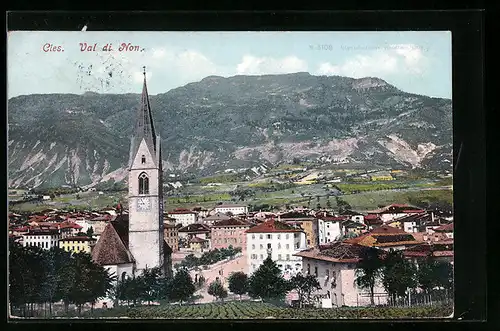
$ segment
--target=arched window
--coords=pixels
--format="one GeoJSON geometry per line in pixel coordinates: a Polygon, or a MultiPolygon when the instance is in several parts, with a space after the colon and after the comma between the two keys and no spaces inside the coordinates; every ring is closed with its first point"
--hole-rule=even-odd
{"type": "Polygon", "coordinates": [[[146,160],[145,155],[142,155],[141,159],[141,163],[144,164],[146,163],[146,160]]]}
{"type": "Polygon", "coordinates": [[[144,172],[139,175],[139,194],[149,194],[149,179],[146,173],[145,174],[144,172]]]}
{"type": "Polygon", "coordinates": [[[126,277],[126,272],[123,272],[121,276],[121,280],[124,281],[125,281],[126,277]]]}

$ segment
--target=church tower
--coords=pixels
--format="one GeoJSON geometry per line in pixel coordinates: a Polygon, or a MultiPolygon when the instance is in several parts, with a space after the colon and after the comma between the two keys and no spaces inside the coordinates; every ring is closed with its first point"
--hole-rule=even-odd
{"type": "Polygon", "coordinates": [[[128,192],[129,214],[129,250],[135,261],[135,275],[140,274],[144,268],[160,267],[164,272],[164,246],[163,217],[162,166],[160,135],[156,135],[147,89],[145,67],[144,70],[144,80],[140,105],[136,115],[135,130],[131,139],[129,162],[128,192]]]}

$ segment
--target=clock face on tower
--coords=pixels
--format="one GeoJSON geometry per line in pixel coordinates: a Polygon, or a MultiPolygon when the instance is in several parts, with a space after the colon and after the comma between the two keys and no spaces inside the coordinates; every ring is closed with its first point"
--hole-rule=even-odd
{"type": "Polygon", "coordinates": [[[149,211],[150,209],[150,202],[149,198],[145,197],[140,197],[142,198],[138,198],[137,203],[137,210],[140,211],[149,211]]]}

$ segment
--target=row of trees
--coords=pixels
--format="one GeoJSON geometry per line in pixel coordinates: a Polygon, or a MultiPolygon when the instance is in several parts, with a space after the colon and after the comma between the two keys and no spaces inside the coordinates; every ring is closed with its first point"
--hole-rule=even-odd
{"type": "MultiPolygon", "coordinates": [[[[418,288],[427,294],[439,289],[453,290],[453,271],[450,263],[437,261],[431,258],[421,261],[418,266],[405,258],[400,251],[392,251],[385,254],[376,249],[368,249],[357,267],[356,276],[356,286],[370,290],[371,304],[374,305],[374,289],[377,282],[381,282],[393,303],[399,298],[406,297],[407,293],[418,288]]],[[[231,292],[241,296],[247,294],[254,298],[260,298],[264,300],[275,300],[282,301],[287,293],[293,290],[297,292],[300,306],[313,303],[313,293],[321,289],[319,282],[315,276],[298,274],[287,280],[282,277],[280,268],[268,257],[255,273],[250,277],[241,272],[230,274],[228,285],[231,292]]],[[[219,299],[227,298],[227,292],[218,279],[209,286],[209,294],[219,299]]]]}
{"type": "Polygon", "coordinates": [[[53,303],[63,301],[67,311],[69,304],[75,304],[80,312],[83,305],[88,302],[93,306],[98,299],[104,297],[108,291],[112,289],[112,283],[115,277],[109,274],[107,270],[93,262],[90,255],[86,253],[72,254],[56,247],[46,250],[34,246],[24,247],[11,240],[9,250],[9,296],[12,312],[17,311],[24,316],[33,315],[36,304],[42,306],[45,314],[48,306],[49,314],[52,314],[53,303]]]}
{"type": "Polygon", "coordinates": [[[392,302],[396,302],[397,298],[406,298],[409,292],[414,292],[417,288],[421,289],[424,293],[429,294],[437,289],[444,289],[451,290],[453,287],[453,267],[449,262],[439,261],[429,257],[417,264],[405,258],[401,251],[391,251],[387,253],[374,248],[371,248],[365,251],[360,262],[358,263],[356,271],[356,285],[369,291],[371,305],[374,305],[374,289],[377,283],[381,283],[388,294],[392,302]]]}
{"type": "MultiPolygon", "coordinates": [[[[274,261],[268,257],[254,274],[250,277],[242,272],[236,272],[231,274],[228,279],[228,287],[231,292],[240,296],[247,294],[253,298],[260,298],[266,301],[283,301],[286,294],[292,290],[297,290],[299,297],[299,302],[306,303],[311,301],[311,297],[313,292],[320,289],[320,285],[317,279],[311,275],[304,276],[300,274],[293,277],[289,280],[285,280],[281,275],[281,271],[274,261]]],[[[216,300],[222,300],[228,296],[228,292],[224,287],[219,279],[218,279],[209,284],[208,293],[216,298],[216,300]]]]}
{"type": "Polygon", "coordinates": [[[132,303],[136,305],[146,301],[149,305],[153,301],[177,301],[181,303],[191,299],[197,288],[203,284],[203,279],[199,279],[197,283],[193,281],[188,271],[184,268],[179,269],[175,274],[175,276],[170,278],[163,276],[157,267],[152,269],[145,269],[141,275],[131,278],[126,278],[118,282],[112,294],[115,300],[116,307],[120,301],[124,301],[128,304],[132,303]]]}
{"type": "Polygon", "coordinates": [[[191,268],[206,265],[210,265],[223,260],[227,258],[230,258],[236,255],[242,251],[241,247],[233,248],[231,244],[228,248],[214,249],[204,253],[198,258],[193,254],[188,255],[179,263],[174,266],[177,268],[191,268]]]}

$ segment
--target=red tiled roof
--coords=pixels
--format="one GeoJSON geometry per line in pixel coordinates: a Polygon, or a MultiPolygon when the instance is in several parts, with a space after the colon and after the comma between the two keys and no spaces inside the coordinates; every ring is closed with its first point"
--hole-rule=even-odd
{"type": "Polygon", "coordinates": [[[302,230],[300,229],[295,228],[283,222],[278,221],[273,219],[270,220],[262,223],[261,223],[253,227],[246,231],[246,233],[269,233],[276,232],[280,233],[285,232],[302,232],[302,230]]]}
{"type": "Polygon", "coordinates": [[[229,227],[227,226],[249,227],[249,224],[242,220],[241,220],[234,218],[229,218],[231,219],[226,219],[218,221],[212,225],[212,228],[217,227],[229,227]]]}
{"type": "Polygon", "coordinates": [[[202,243],[207,241],[208,240],[204,239],[194,236],[196,237],[191,238],[189,241],[189,243],[202,243]]]}
{"type": "Polygon", "coordinates": [[[386,247],[406,245],[414,245],[422,243],[418,241],[411,235],[400,229],[395,228],[385,225],[373,229],[369,232],[354,238],[347,239],[342,242],[350,244],[356,244],[365,246],[376,247],[386,247]]]}
{"type": "Polygon", "coordinates": [[[210,228],[207,225],[199,223],[195,223],[182,227],[177,231],[181,232],[210,232],[210,228]]]}
{"type": "Polygon", "coordinates": [[[341,263],[356,263],[360,261],[363,253],[369,247],[354,244],[350,244],[343,242],[334,242],[333,244],[320,246],[319,248],[311,248],[297,253],[293,255],[318,260],[341,263]]]}
{"type": "Polygon", "coordinates": [[[207,217],[204,219],[210,221],[213,220],[221,220],[230,219],[231,217],[221,212],[217,212],[216,214],[207,217]]]}
{"type": "Polygon", "coordinates": [[[381,218],[376,214],[369,214],[365,216],[364,217],[365,220],[377,219],[381,218]]]}
{"type": "Polygon", "coordinates": [[[325,217],[320,217],[318,218],[324,221],[341,221],[348,220],[351,218],[347,216],[329,216],[325,217]]]}
{"type": "Polygon", "coordinates": [[[453,242],[449,243],[439,242],[430,242],[428,243],[423,243],[410,248],[404,250],[403,254],[408,257],[424,257],[428,256],[441,257],[450,257],[454,256],[453,247],[453,242]]]}
{"type": "Polygon", "coordinates": [[[28,236],[29,235],[47,235],[58,234],[59,232],[59,230],[54,228],[43,229],[37,228],[32,228],[34,229],[30,229],[30,231],[24,235],[28,236]]]}
{"type": "Polygon", "coordinates": [[[434,231],[439,232],[453,232],[454,227],[453,223],[449,223],[433,229],[434,231]]]}
{"type": "Polygon", "coordinates": [[[406,232],[405,231],[398,228],[392,227],[387,225],[383,225],[381,226],[376,228],[370,231],[371,234],[406,234],[406,232]]]}
{"type": "Polygon", "coordinates": [[[369,211],[367,212],[370,214],[377,214],[387,212],[391,209],[395,209],[412,208],[412,206],[405,204],[392,204],[375,210],[369,211]]]}
{"type": "Polygon", "coordinates": [[[186,214],[197,214],[197,213],[192,211],[186,210],[182,211],[174,211],[168,212],[169,215],[173,215],[186,214]]]}

